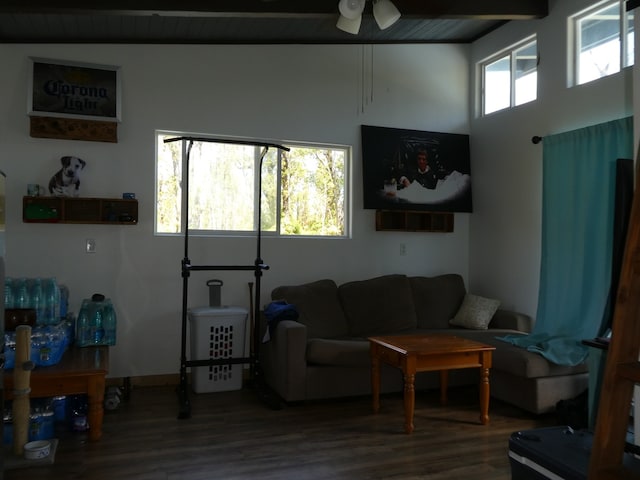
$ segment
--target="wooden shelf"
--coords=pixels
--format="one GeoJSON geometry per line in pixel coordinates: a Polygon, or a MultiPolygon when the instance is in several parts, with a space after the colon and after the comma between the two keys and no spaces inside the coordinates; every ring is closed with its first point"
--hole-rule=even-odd
{"type": "Polygon", "coordinates": [[[136,225],[138,221],[138,201],[134,199],[108,198],[60,197],[38,197],[24,196],[23,201],[23,223],[62,223],[136,225]]]}
{"type": "Polygon", "coordinates": [[[400,231],[423,232],[453,232],[454,228],[454,214],[450,212],[405,211],[395,210],[376,210],[376,231],[400,231]]]}

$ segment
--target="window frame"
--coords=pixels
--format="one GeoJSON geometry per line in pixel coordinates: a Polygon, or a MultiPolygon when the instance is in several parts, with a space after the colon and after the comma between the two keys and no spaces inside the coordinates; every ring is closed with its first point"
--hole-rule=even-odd
{"type": "MultiPolygon", "coordinates": [[[[570,36],[570,54],[571,62],[569,66],[569,70],[568,87],[572,87],[586,84],[621,72],[626,68],[633,66],[633,57],[628,63],[630,45],[629,38],[628,18],[631,13],[625,9],[626,0],[602,0],[582,10],[568,18],[568,29],[570,36]],[[620,47],[619,52],[619,70],[587,81],[580,82],[580,62],[582,42],[582,35],[581,22],[600,11],[618,5],[619,22],[619,35],[618,39],[620,47]]],[[[635,28],[633,31],[635,36],[635,28]]]]}
{"type": "MultiPolygon", "coordinates": [[[[254,138],[225,136],[206,134],[194,134],[165,130],[156,130],[154,134],[155,144],[155,169],[154,192],[155,199],[154,216],[154,236],[185,236],[185,223],[181,213],[185,211],[185,204],[188,200],[185,195],[180,194],[180,219],[178,232],[165,232],[159,231],[158,219],[159,191],[159,147],[163,137],[179,137],[199,139],[206,142],[210,138],[212,143],[229,144],[234,144],[259,147],[265,144],[272,146],[280,145],[289,148],[304,148],[322,150],[340,150],[344,152],[343,221],[344,234],[340,235],[295,235],[281,232],[282,187],[281,182],[282,150],[275,147],[277,176],[276,183],[276,217],[274,230],[259,229],[261,236],[279,238],[342,239],[350,239],[352,234],[351,216],[352,208],[352,170],[353,166],[352,151],[352,146],[340,144],[296,141],[277,141],[254,138]]],[[[189,236],[204,237],[254,237],[258,232],[258,220],[260,204],[259,192],[263,175],[262,164],[265,157],[261,160],[258,152],[254,156],[254,177],[253,230],[213,230],[188,228],[189,236]]],[[[182,180],[187,173],[187,162],[181,161],[180,178],[178,183],[183,184],[182,180]]],[[[180,150],[183,160],[186,155],[186,142],[182,140],[180,150]]]]}
{"type": "Polygon", "coordinates": [[[535,64],[536,66],[536,75],[539,62],[539,54],[537,42],[537,35],[533,34],[506,48],[494,53],[478,63],[480,79],[480,113],[482,117],[530,103],[538,99],[538,83],[536,78],[536,94],[534,99],[516,104],[516,83],[519,78],[517,75],[517,52],[535,44],[536,54],[535,64]],[[498,109],[487,112],[487,67],[507,57],[509,61],[509,105],[498,109]]]}

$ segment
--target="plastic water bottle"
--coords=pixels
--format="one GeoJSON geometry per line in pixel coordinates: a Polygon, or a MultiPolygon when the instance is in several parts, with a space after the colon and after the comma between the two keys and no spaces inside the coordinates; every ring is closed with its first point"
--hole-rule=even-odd
{"type": "Polygon", "coordinates": [[[91,345],[90,336],[89,316],[88,305],[88,300],[84,299],[81,307],[78,314],[76,322],[76,342],[77,346],[81,347],[91,345]]]}
{"type": "Polygon", "coordinates": [[[55,278],[47,278],[44,283],[43,291],[44,289],[45,307],[45,318],[46,324],[57,324],[59,321],[60,291],[55,278]]]}
{"type": "Polygon", "coordinates": [[[73,312],[69,311],[64,319],[61,323],[66,334],[68,339],[68,344],[72,344],[75,340],[76,334],[76,318],[73,312]]]}
{"type": "Polygon", "coordinates": [[[102,345],[105,332],[103,321],[103,306],[105,297],[101,294],[94,294],[91,299],[90,306],[90,313],[89,318],[92,343],[96,345],[102,345]]]}
{"type": "Polygon", "coordinates": [[[5,279],[4,294],[4,299],[5,309],[9,309],[14,308],[15,304],[13,289],[13,280],[8,277],[5,279]]]}
{"type": "Polygon", "coordinates": [[[45,316],[45,301],[43,293],[42,282],[40,278],[37,278],[32,281],[32,284],[30,290],[30,299],[31,307],[36,310],[36,323],[39,325],[46,325],[45,316]]]}
{"type": "Polygon", "coordinates": [[[88,401],[86,395],[79,395],[71,397],[71,427],[72,431],[85,431],[89,429],[87,414],[88,410],[88,401]]]}
{"type": "Polygon", "coordinates": [[[60,303],[59,314],[61,319],[67,318],[68,308],[69,290],[66,285],[59,285],[60,297],[60,303]]]}
{"type": "Polygon", "coordinates": [[[16,297],[14,301],[16,307],[21,309],[30,308],[30,297],[26,278],[19,278],[16,282],[16,288],[15,286],[16,293],[16,297]]]}
{"type": "Polygon", "coordinates": [[[103,303],[103,321],[104,333],[103,344],[108,345],[116,345],[116,332],[117,320],[115,311],[111,302],[108,298],[103,303]]]}

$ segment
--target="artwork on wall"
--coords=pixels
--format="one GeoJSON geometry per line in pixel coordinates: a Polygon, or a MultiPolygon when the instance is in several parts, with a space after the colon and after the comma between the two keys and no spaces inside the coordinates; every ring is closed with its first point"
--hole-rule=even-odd
{"type": "Polygon", "coordinates": [[[370,126],[362,125],[363,192],[364,192],[364,209],[388,209],[463,212],[472,212],[469,135],[465,135],[370,126]]]}
{"type": "Polygon", "coordinates": [[[30,136],[38,138],[47,138],[109,142],[117,142],[117,125],[121,118],[120,67],[36,58],[30,58],[30,64],[28,82],[27,109],[30,120],[30,136]]]}
{"type": "Polygon", "coordinates": [[[120,121],[121,109],[119,67],[34,58],[30,58],[30,69],[28,97],[28,114],[52,117],[82,118],[93,120],[120,121]]]}

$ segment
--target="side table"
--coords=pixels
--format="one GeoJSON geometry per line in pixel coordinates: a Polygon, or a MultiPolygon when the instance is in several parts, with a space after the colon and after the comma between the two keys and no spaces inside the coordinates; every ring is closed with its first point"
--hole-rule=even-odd
{"type": "MultiPolygon", "coordinates": [[[[109,351],[107,346],[96,346],[94,347],[72,347],[64,353],[60,362],[56,365],[45,367],[37,367],[31,372],[30,383],[30,397],[37,398],[67,395],[86,394],[88,399],[89,440],[98,441],[102,435],[102,426],[104,413],[103,404],[105,389],[105,377],[108,372],[109,358],[109,351]]],[[[5,400],[13,399],[13,370],[4,371],[4,394],[5,400]]]]}

